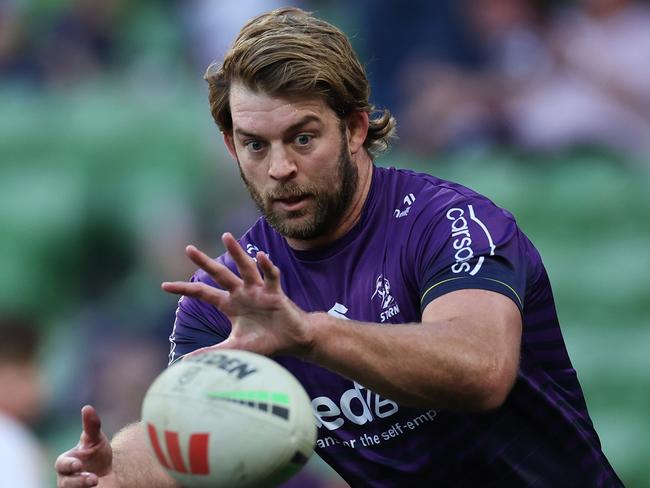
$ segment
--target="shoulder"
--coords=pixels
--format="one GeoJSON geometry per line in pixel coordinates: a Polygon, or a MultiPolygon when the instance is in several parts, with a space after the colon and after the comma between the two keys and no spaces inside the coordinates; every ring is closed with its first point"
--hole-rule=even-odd
{"type": "Polygon", "coordinates": [[[444,203],[451,203],[463,200],[474,200],[492,203],[487,197],[459,183],[440,178],[427,173],[392,167],[374,167],[377,172],[378,188],[384,196],[403,195],[416,199],[419,195],[427,203],[434,201],[438,203],[438,207],[445,207],[444,203]]]}
{"type": "MultiPolygon", "coordinates": [[[[486,258],[500,254],[519,255],[520,249],[527,248],[527,244],[513,216],[485,196],[465,186],[430,175],[407,170],[383,169],[383,178],[395,180],[387,188],[399,188],[399,192],[406,195],[391,217],[384,218],[390,222],[384,232],[391,237],[389,244],[392,249],[399,249],[400,262],[407,274],[421,277],[424,282],[428,275],[447,267],[454,275],[466,271],[476,274],[486,258]]],[[[519,263],[519,258],[511,258],[519,263]]]]}
{"type": "Polygon", "coordinates": [[[387,168],[376,168],[378,171],[379,191],[385,204],[390,206],[390,210],[394,220],[407,225],[414,231],[421,230],[436,224],[442,224],[447,225],[459,217],[470,218],[477,218],[478,213],[483,214],[487,220],[514,223],[514,217],[506,210],[499,207],[487,197],[469,188],[458,183],[442,179],[429,174],[405,169],[387,168]]]}

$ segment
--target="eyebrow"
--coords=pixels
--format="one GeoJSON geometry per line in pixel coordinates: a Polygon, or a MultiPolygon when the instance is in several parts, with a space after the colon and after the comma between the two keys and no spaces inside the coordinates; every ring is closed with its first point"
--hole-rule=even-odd
{"type": "MultiPolygon", "coordinates": [[[[321,122],[321,118],[315,115],[306,115],[298,121],[290,126],[285,130],[285,133],[291,133],[296,131],[311,122],[321,122]]],[[[251,132],[249,132],[240,128],[236,128],[234,131],[236,135],[240,136],[249,137],[259,137],[259,135],[251,132]]]]}

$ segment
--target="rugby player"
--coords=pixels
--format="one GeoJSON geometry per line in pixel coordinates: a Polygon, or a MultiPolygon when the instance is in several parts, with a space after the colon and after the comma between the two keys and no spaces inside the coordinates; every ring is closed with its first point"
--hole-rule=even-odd
{"type": "MultiPolygon", "coordinates": [[[[199,269],[189,282],[164,282],[163,290],[182,295],[171,335],[170,363],[207,349],[238,348],[274,357],[297,377],[311,397],[318,429],[317,451],[351,486],[388,487],[412,486],[613,487],[622,484],[604,455],[562,337],[549,280],[537,250],[507,211],[466,187],[425,174],[374,165],[374,158],[388,147],[396,122],[387,110],[377,112],[369,103],[369,87],[365,71],[346,38],[337,28],[298,9],[280,9],[257,17],[244,26],[222,64],[208,68],[210,109],[246,186],[263,216],[239,239],[224,233],[225,254],[214,260],[191,245],[185,251],[199,269]]],[[[109,443],[92,406],[83,408],[80,444],[57,458],[58,487],[175,486],[149,453],[141,425],[127,426],[109,443]]]]}

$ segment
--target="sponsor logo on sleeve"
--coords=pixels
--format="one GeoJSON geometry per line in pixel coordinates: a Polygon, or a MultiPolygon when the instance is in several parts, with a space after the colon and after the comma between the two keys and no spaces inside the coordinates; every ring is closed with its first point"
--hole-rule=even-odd
{"type": "Polygon", "coordinates": [[[474,242],[473,237],[470,231],[468,219],[476,223],[486,237],[490,248],[489,255],[493,256],[496,248],[491,235],[487,227],[476,215],[472,205],[467,205],[466,209],[455,207],[448,210],[446,214],[447,219],[451,221],[451,236],[455,262],[451,267],[451,271],[456,274],[466,272],[473,276],[477,274],[482,267],[485,257],[481,255],[473,267],[469,262],[476,256],[472,246],[474,242]]]}

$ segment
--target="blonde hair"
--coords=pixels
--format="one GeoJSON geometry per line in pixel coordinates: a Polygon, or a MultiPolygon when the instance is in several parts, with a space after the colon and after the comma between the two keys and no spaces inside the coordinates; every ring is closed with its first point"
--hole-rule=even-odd
{"type": "Polygon", "coordinates": [[[230,88],[233,82],[240,82],[250,89],[271,95],[292,98],[322,97],[341,120],[356,111],[367,112],[370,118],[370,125],[364,145],[372,157],[387,150],[395,132],[396,121],[388,110],[377,111],[369,102],[370,89],[365,70],[353,50],[348,38],[336,27],[298,8],[281,8],[261,15],[248,22],[241,30],[233,45],[226,54],[221,65],[213,64],[208,67],[205,78],[209,85],[209,99],[212,116],[222,132],[229,132],[233,129],[229,102],[230,88]]]}

